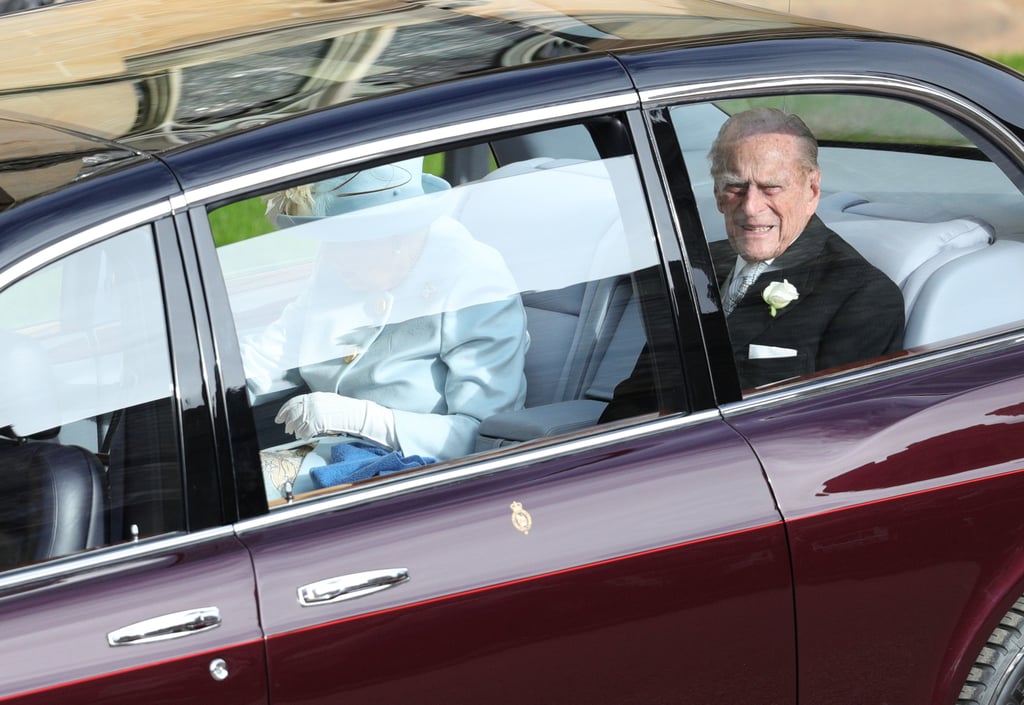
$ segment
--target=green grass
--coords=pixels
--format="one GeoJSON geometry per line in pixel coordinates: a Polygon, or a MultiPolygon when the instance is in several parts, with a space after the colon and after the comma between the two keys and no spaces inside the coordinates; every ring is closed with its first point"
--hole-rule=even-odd
{"type": "Polygon", "coordinates": [[[265,216],[265,203],[258,197],[254,197],[225,206],[214,211],[209,214],[210,223],[215,242],[218,247],[243,240],[254,236],[271,232],[274,228],[265,216]]]}
{"type": "Polygon", "coordinates": [[[1024,74],[1024,53],[1014,53],[1012,54],[994,54],[991,58],[1012,68],[1024,74]]]}

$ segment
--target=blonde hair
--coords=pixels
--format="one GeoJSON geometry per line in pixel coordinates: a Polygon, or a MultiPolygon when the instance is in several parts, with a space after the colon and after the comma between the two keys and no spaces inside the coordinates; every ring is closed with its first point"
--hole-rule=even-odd
{"type": "Polygon", "coordinates": [[[313,215],[314,209],[313,184],[305,184],[269,194],[262,197],[266,204],[265,215],[272,220],[276,215],[303,216],[313,215]]]}

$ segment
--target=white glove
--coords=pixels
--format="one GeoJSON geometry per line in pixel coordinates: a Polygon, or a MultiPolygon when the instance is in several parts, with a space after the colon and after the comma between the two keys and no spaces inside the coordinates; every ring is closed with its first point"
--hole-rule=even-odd
{"type": "Polygon", "coordinates": [[[357,399],[326,392],[315,392],[294,397],[282,405],[275,418],[275,422],[284,424],[286,433],[292,433],[299,439],[308,440],[316,436],[327,434],[354,434],[391,448],[398,448],[393,414],[390,409],[370,401],[357,399]]]}

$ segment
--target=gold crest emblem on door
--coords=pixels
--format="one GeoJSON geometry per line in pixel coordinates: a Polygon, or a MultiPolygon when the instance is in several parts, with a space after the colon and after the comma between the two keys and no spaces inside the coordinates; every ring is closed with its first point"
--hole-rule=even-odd
{"type": "Polygon", "coordinates": [[[510,506],[512,513],[511,520],[516,529],[524,534],[528,534],[532,526],[533,520],[531,515],[523,506],[520,502],[514,501],[510,506]]]}

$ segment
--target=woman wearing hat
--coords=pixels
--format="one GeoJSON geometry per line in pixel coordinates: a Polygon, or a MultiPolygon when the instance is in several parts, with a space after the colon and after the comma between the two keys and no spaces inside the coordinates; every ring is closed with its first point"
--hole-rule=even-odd
{"type": "Polygon", "coordinates": [[[242,344],[247,377],[254,392],[264,391],[294,368],[312,392],[289,399],[274,419],[301,440],[325,434],[353,434],[404,454],[444,460],[472,453],[480,421],[493,414],[523,407],[526,385],[523,369],[528,340],[525,315],[516,285],[499,252],[473,238],[463,226],[445,214],[449,208],[445,182],[422,172],[422,158],[357,172],[278,194],[269,198],[268,215],[281,227],[293,227],[292,234],[321,241],[319,255],[309,286],[265,332],[242,344]]]}

